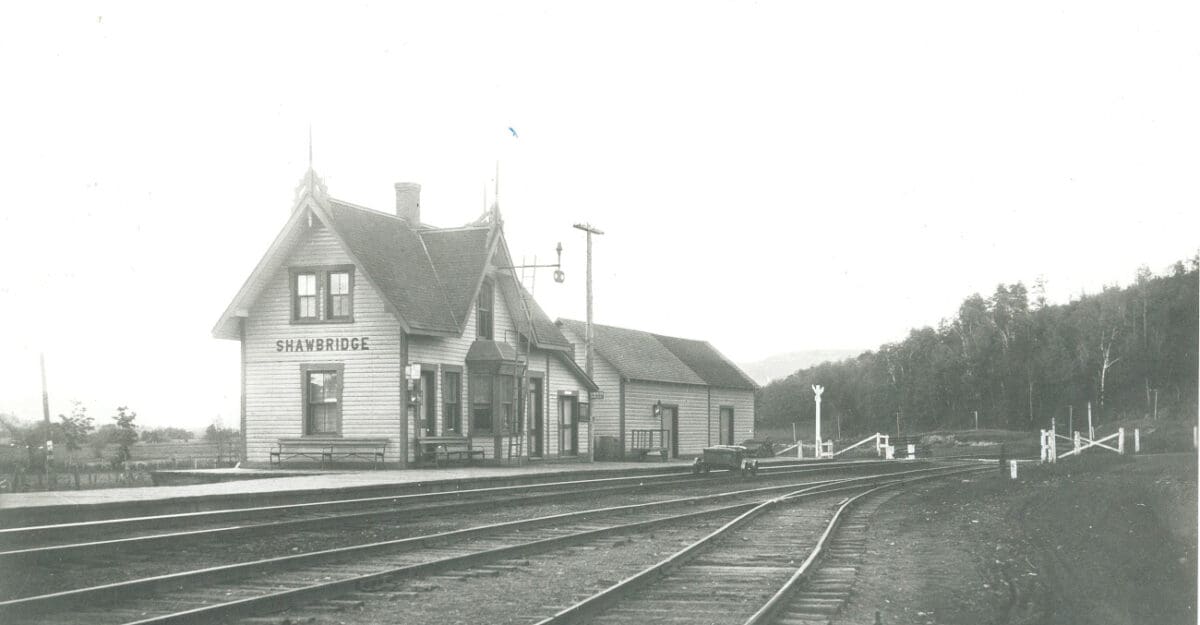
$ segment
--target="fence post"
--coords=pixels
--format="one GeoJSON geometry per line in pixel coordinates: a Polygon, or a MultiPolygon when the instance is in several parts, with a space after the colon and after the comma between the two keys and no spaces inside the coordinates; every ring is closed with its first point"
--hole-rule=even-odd
{"type": "Polygon", "coordinates": [[[1049,438],[1050,444],[1050,463],[1056,463],[1057,459],[1057,436],[1056,432],[1052,432],[1049,438]]]}
{"type": "Polygon", "coordinates": [[[1040,462],[1044,464],[1048,461],[1047,431],[1043,428],[1040,432],[1040,462]]]}
{"type": "Polygon", "coordinates": [[[1077,430],[1076,432],[1075,430],[1073,439],[1074,447],[1074,452],[1078,455],[1081,447],[1080,434],[1077,430]]]}
{"type": "Polygon", "coordinates": [[[1118,451],[1119,455],[1124,455],[1125,451],[1125,429],[1121,426],[1118,430],[1118,451]]]}
{"type": "Polygon", "coordinates": [[[1140,429],[1135,427],[1134,432],[1134,454],[1140,453],[1140,429]]]}
{"type": "Polygon", "coordinates": [[[1017,460],[1009,460],[1010,472],[1010,479],[1017,480],[1018,472],[1018,465],[1017,460]]]}
{"type": "Polygon", "coordinates": [[[802,440],[797,439],[796,443],[797,455],[797,459],[803,459],[803,445],[802,440]]]}

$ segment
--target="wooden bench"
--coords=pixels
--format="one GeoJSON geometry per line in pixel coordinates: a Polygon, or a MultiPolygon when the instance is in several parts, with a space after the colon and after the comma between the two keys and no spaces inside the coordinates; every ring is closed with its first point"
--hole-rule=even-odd
{"type": "Polygon", "coordinates": [[[297,458],[307,458],[321,463],[323,466],[333,462],[335,458],[371,460],[373,467],[384,462],[384,455],[389,439],[383,438],[343,438],[278,438],[276,449],[270,452],[270,464],[281,464],[285,460],[297,458]]]}
{"type": "Polygon", "coordinates": [[[670,430],[662,429],[635,429],[630,431],[629,446],[629,452],[632,457],[639,460],[651,453],[658,453],[665,462],[668,455],[667,437],[670,430]]]}
{"type": "Polygon", "coordinates": [[[440,467],[443,461],[458,460],[465,460],[469,465],[477,455],[481,460],[486,457],[484,450],[480,449],[472,449],[470,437],[449,435],[451,436],[426,436],[417,438],[418,461],[423,464],[432,462],[436,467],[440,467]]]}

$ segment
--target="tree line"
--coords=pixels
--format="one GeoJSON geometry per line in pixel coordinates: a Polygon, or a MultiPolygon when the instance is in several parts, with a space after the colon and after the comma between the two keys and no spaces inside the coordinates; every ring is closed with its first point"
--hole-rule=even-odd
{"type": "MultiPolygon", "coordinates": [[[[71,414],[60,414],[47,425],[44,421],[24,421],[12,415],[0,414],[0,425],[9,440],[8,445],[23,450],[26,457],[23,463],[30,468],[43,466],[46,452],[46,441],[51,441],[55,450],[68,452],[88,448],[94,458],[101,459],[106,449],[113,445],[116,454],[107,460],[117,463],[134,459],[134,447],[138,442],[147,443],[188,442],[195,438],[194,432],[178,427],[141,428],[136,422],[137,413],[126,406],[119,406],[110,418],[111,422],[97,426],[94,419],[81,402],[73,401],[71,414]]],[[[237,439],[239,432],[214,423],[205,428],[203,439],[209,443],[228,444],[237,439]]]]}
{"type": "Polygon", "coordinates": [[[964,299],[956,314],[933,327],[913,329],[903,341],[889,343],[850,359],[808,367],[763,387],[756,393],[756,417],[760,425],[788,427],[792,422],[812,423],[814,417],[813,384],[823,385],[822,418],[826,438],[836,420],[844,436],[897,431],[911,433],[974,427],[977,414],[979,427],[1028,430],[1044,428],[1056,416],[1064,429],[1072,412],[1078,429],[1090,401],[1096,423],[1155,415],[1172,419],[1195,418],[1197,412],[1198,258],[1178,263],[1161,276],[1142,266],[1128,287],[1112,286],[1063,304],[1047,304],[1041,280],[1030,292],[1023,283],[999,285],[989,298],[976,294],[964,299]]]}

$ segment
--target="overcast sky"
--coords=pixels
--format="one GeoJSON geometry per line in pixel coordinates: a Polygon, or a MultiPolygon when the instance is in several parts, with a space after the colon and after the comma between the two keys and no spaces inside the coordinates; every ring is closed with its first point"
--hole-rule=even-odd
{"type": "Polygon", "coordinates": [[[288,216],[295,186],[306,170],[310,123],[316,168],[334,197],[391,212],[394,181],[420,182],[425,222],[459,226],[480,214],[501,161],[500,202],[513,254],[545,263],[561,240],[566,284],[538,275],[535,296],[552,316],[584,318],[584,236],[570,225],[587,220],[606,231],[594,245],[596,321],[708,341],[742,363],[782,352],[822,348],[872,348],[954,313],[964,296],[1044,275],[1053,302],[1131,280],[1139,264],[1157,271],[1196,252],[1200,229],[1200,41],[1197,3],[760,2],[560,3],[195,4],[192,12],[156,5],[5,3],[0,10],[0,169],[6,207],[0,211],[0,411],[40,418],[37,352],[45,351],[54,415],[79,398],[104,422],[118,403],[137,409],[144,425],[204,426],[216,417],[237,424],[238,343],[213,339],[210,330],[288,216]]]}

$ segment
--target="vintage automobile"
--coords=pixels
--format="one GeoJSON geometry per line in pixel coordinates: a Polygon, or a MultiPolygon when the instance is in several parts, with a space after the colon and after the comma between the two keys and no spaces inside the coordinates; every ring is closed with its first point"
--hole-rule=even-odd
{"type": "Polygon", "coordinates": [[[749,439],[741,443],[740,446],[745,447],[747,455],[754,457],[773,457],[775,454],[775,443],[769,437],[762,439],[749,439]]]}
{"type": "Polygon", "coordinates": [[[739,471],[756,475],[758,468],[758,460],[747,459],[747,450],[744,446],[718,445],[704,448],[701,456],[697,457],[693,464],[692,469],[693,474],[707,473],[713,469],[727,469],[731,471],[739,471]]]}

